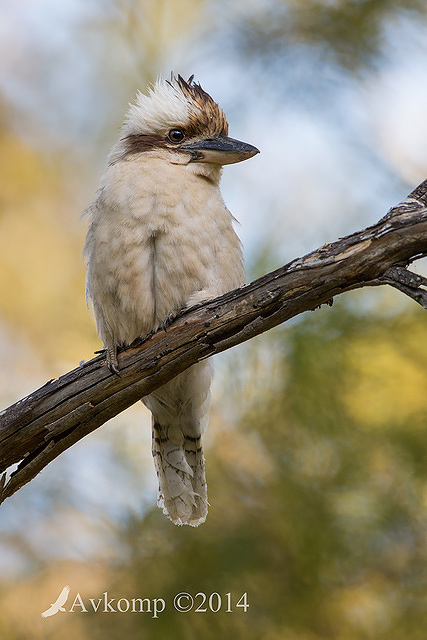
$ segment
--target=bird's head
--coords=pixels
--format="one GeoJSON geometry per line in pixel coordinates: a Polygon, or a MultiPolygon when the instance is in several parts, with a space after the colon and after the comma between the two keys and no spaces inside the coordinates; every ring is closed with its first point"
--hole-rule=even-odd
{"type": "Polygon", "coordinates": [[[112,161],[128,158],[134,154],[156,151],[166,152],[165,157],[174,164],[207,163],[218,166],[243,161],[260,152],[257,148],[249,144],[228,137],[228,123],[222,110],[209,94],[205,92],[199,84],[194,82],[192,75],[187,82],[180,75],[176,77],[172,75],[170,81],[159,78],[147,95],[138,93],[135,103],[130,106],[124,125],[119,149],[113,154],[112,161]]]}

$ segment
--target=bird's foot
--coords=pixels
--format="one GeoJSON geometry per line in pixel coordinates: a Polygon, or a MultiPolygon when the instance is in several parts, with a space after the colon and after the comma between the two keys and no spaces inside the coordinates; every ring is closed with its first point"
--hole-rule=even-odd
{"type": "Polygon", "coordinates": [[[121,377],[118,366],[117,351],[117,347],[108,347],[106,350],[106,362],[109,369],[111,373],[121,377]]]}

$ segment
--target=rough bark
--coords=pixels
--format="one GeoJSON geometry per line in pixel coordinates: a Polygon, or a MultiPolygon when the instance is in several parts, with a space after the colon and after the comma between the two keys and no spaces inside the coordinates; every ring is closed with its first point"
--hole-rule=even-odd
{"type": "Polygon", "coordinates": [[[415,189],[403,202],[394,207],[377,224],[327,245],[268,274],[243,287],[180,313],[171,325],[129,347],[119,355],[120,377],[109,372],[102,354],[61,377],[49,383],[0,413],[0,473],[19,462],[18,466],[7,481],[5,472],[0,482],[0,503],[15,492],[62,452],[105,422],[196,362],[252,338],[297,315],[326,303],[331,305],[334,296],[357,288],[387,284],[395,287],[427,308],[427,279],[412,273],[405,268],[413,261],[427,255],[427,179],[415,189]]]}

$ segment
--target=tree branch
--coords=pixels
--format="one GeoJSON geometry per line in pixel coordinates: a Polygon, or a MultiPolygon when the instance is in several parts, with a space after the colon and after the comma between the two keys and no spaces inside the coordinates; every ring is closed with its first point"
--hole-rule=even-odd
{"type": "Polygon", "coordinates": [[[187,310],[182,311],[166,331],[161,330],[139,341],[119,354],[120,377],[111,374],[105,364],[105,355],[98,356],[56,380],[52,381],[0,413],[0,473],[19,462],[7,483],[5,473],[0,482],[0,503],[29,481],[51,461],[76,442],[131,405],[198,361],[250,339],[305,311],[314,309],[325,303],[331,303],[334,296],[357,288],[387,284],[397,288],[427,309],[427,279],[407,270],[407,265],[417,259],[427,255],[427,179],[415,189],[403,202],[394,207],[375,225],[320,248],[241,288],[187,310]]]}

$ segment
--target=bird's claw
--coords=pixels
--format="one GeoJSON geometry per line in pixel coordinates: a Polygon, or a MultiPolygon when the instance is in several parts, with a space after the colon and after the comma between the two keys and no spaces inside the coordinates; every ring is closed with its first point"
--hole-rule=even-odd
{"type": "Polygon", "coordinates": [[[121,377],[121,375],[118,368],[116,364],[112,363],[107,363],[107,365],[111,373],[116,375],[119,377],[121,377]]]}
{"type": "Polygon", "coordinates": [[[117,351],[116,347],[107,347],[107,354],[106,361],[108,368],[112,374],[116,375],[119,377],[121,377],[118,366],[117,351]]]}
{"type": "Polygon", "coordinates": [[[175,319],[177,317],[178,313],[176,312],[171,312],[165,319],[163,322],[162,327],[165,332],[167,331],[167,330],[175,319]]]}

